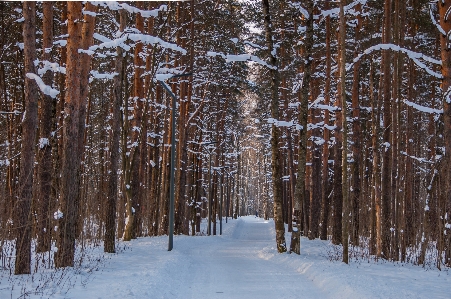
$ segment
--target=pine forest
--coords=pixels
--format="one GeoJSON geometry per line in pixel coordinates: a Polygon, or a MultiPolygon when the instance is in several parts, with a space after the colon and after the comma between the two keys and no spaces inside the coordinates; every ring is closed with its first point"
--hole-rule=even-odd
{"type": "Polygon", "coordinates": [[[272,222],[274,251],[302,257],[304,244],[326,239],[336,252],[329,259],[351,264],[359,260],[410,264],[440,272],[451,267],[451,91],[451,0],[304,0],[193,0],[189,1],[71,2],[0,1],[0,271],[9,278],[48,269],[58,271],[80,265],[91,247],[101,247],[105,253],[116,253],[132,239],[171,235],[168,250],[172,250],[172,236],[190,235],[195,240],[222,235],[223,226],[248,215],[272,222]]]}

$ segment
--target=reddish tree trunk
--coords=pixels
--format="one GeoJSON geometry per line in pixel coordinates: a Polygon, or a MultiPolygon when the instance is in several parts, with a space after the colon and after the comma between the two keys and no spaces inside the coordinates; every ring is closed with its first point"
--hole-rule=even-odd
{"type": "MultiPolygon", "coordinates": [[[[30,274],[31,254],[31,238],[32,220],[30,210],[32,199],[34,161],[35,161],[34,153],[35,147],[37,119],[38,105],[38,87],[35,81],[25,76],[25,106],[22,124],[22,144],[20,158],[20,171],[19,176],[17,201],[14,210],[15,214],[14,225],[17,229],[16,247],[15,274],[30,274]]],[[[31,73],[35,74],[34,62],[36,59],[36,33],[35,8],[36,3],[24,1],[23,5],[24,23],[23,27],[25,66],[25,74],[31,73]]]]}
{"type": "MultiPolygon", "coordinates": [[[[53,125],[55,106],[55,101],[48,95],[42,94],[41,99],[40,128],[40,146],[38,156],[39,161],[38,166],[38,179],[39,183],[38,204],[38,221],[37,225],[38,229],[38,240],[37,251],[42,252],[49,251],[51,244],[51,222],[52,216],[50,213],[50,199],[52,196],[52,161],[51,133],[53,125]]],[[[51,57],[50,51],[53,45],[53,2],[43,2],[43,53],[42,60],[46,61],[50,61],[51,57]]],[[[53,72],[47,71],[43,76],[43,83],[51,87],[53,79],[53,72]]]]}
{"type": "MultiPolygon", "coordinates": [[[[115,71],[117,74],[114,79],[112,111],[111,126],[111,143],[110,166],[110,174],[108,180],[108,193],[106,205],[105,222],[104,251],[110,253],[115,253],[116,217],[116,205],[118,197],[118,168],[119,158],[120,130],[120,119],[121,115],[120,110],[122,99],[123,69],[123,50],[121,47],[117,47],[117,55],[115,63],[115,71]]],[[[122,32],[125,30],[127,14],[125,10],[119,10],[120,20],[120,26],[119,31],[122,32]]]]}
{"type": "Polygon", "coordinates": [[[59,214],[58,229],[58,237],[57,244],[58,250],[55,256],[55,265],[57,268],[61,267],[74,266],[74,261],[76,230],[76,222],[78,213],[79,175],[79,149],[78,142],[80,135],[80,112],[81,96],[80,92],[81,74],[81,66],[79,50],[81,45],[82,25],[80,21],[82,17],[82,2],[68,2],[68,28],[67,53],[66,76],[66,85],[65,114],[63,130],[62,168],[61,179],[61,194],[59,204],[59,208],[63,215],[59,214]]]}
{"type": "MultiPolygon", "coordinates": [[[[391,202],[392,198],[391,189],[391,172],[390,174],[391,156],[392,149],[390,142],[391,128],[391,103],[390,88],[391,84],[390,67],[390,50],[382,50],[382,66],[383,79],[381,80],[383,103],[383,124],[384,128],[383,133],[382,163],[381,176],[381,205],[381,231],[381,253],[383,258],[387,259],[390,257],[391,217],[391,202]]],[[[384,13],[384,26],[382,42],[386,44],[390,43],[391,17],[391,0],[385,0],[384,13]]]]}

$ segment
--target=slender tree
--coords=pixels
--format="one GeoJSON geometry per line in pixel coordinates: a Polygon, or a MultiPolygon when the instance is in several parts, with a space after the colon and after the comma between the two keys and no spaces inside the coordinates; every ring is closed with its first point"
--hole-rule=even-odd
{"type": "MultiPolygon", "coordinates": [[[[297,254],[300,254],[300,237],[302,208],[307,199],[305,189],[306,185],[305,178],[307,148],[307,121],[310,89],[310,85],[312,69],[312,52],[314,39],[313,32],[313,9],[314,5],[313,1],[306,1],[306,11],[307,15],[302,16],[303,22],[306,28],[306,36],[301,51],[301,55],[303,55],[303,76],[301,89],[299,95],[300,100],[299,113],[299,123],[301,127],[299,134],[299,142],[298,165],[297,177],[294,202],[293,222],[296,221],[295,225],[296,229],[293,228],[291,239],[291,251],[297,254]]],[[[307,211],[303,211],[304,215],[307,211]]]]}
{"type": "Polygon", "coordinates": [[[25,72],[26,76],[24,89],[25,93],[25,108],[23,113],[22,128],[22,144],[20,156],[20,166],[17,201],[14,208],[15,216],[14,222],[17,229],[16,245],[15,274],[30,274],[31,270],[31,232],[32,228],[31,205],[33,194],[33,174],[35,157],[34,153],[35,149],[36,132],[38,105],[38,87],[36,83],[28,74],[35,74],[34,62],[36,59],[36,4],[33,2],[24,2],[23,6],[24,22],[23,26],[24,48],[25,72]]]}
{"type": "MultiPolygon", "coordinates": [[[[390,173],[391,153],[390,135],[392,129],[391,124],[391,102],[390,87],[391,83],[390,68],[390,50],[383,50],[381,66],[382,68],[383,80],[381,80],[383,104],[383,123],[384,127],[383,134],[383,144],[384,148],[382,152],[381,183],[382,206],[381,215],[381,239],[381,250],[382,256],[387,260],[390,256],[390,237],[391,219],[390,215],[391,199],[391,177],[390,173]]],[[[391,0],[385,0],[384,5],[384,22],[382,42],[386,44],[389,44],[391,40],[391,0]]]]}
{"type": "Polygon", "coordinates": [[[81,77],[81,64],[79,50],[81,48],[82,22],[82,2],[67,2],[68,24],[67,56],[66,71],[66,82],[65,115],[63,127],[63,138],[61,184],[61,195],[59,201],[59,210],[56,214],[58,221],[58,235],[57,244],[58,250],[55,256],[55,266],[59,268],[62,267],[73,266],[74,262],[76,231],[76,224],[78,212],[79,172],[79,149],[78,142],[79,138],[81,99],[80,89],[81,77]]]}
{"type": "Polygon", "coordinates": [[[339,7],[340,10],[339,15],[339,77],[338,92],[338,97],[340,98],[342,114],[342,185],[343,207],[342,234],[343,256],[343,263],[349,263],[348,251],[349,240],[349,215],[350,211],[349,207],[348,178],[348,149],[347,151],[348,143],[347,113],[346,90],[346,49],[345,45],[346,41],[346,21],[344,13],[344,8],[346,0],[341,0],[339,7]]]}
{"type": "MultiPolygon", "coordinates": [[[[48,95],[42,93],[41,98],[40,120],[39,129],[40,137],[38,157],[38,179],[39,189],[37,203],[38,201],[38,242],[37,251],[42,252],[49,251],[51,246],[51,224],[50,205],[52,197],[52,148],[51,137],[53,125],[55,108],[55,101],[48,95]]],[[[53,45],[53,2],[43,2],[43,54],[42,56],[44,63],[49,63],[51,59],[51,53],[53,45]]],[[[43,81],[45,85],[52,86],[53,78],[52,72],[48,69],[43,76],[43,81]]]]}
{"type": "MultiPolygon", "coordinates": [[[[282,178],[280,165],[279,138],[279,129],[276,123],[272,123],[272,127],[271,144],[272,160],[271,164],[272,170],[274,205],[274,216],[275,224],[277,249],[279,253],[286,252],[285,231],[282,212],[282,197],[281,190],[282,178]]],[[[273,30],[271,22],[271,18],[269,0],[262,0],[264,20],[265,34],[266,43],[270,58],[271,94],[271,117],[277,122],[279,115],[279,74],[277,69],[278,65],[277,59],[274,51],[273,30]]]]}
{"type": "MultiPolygon", "coordinates": [[[[108,193],[106,205],[105,224],[104,251],[110,253],[115,253],[116,220],[116,207],[118,200],[118,168],[119,160],[120,128],[120,119],[121,115],[120,108],[122,100],[122,91],[124,76],[124,70],[123,66],[124,60],[124,52],[121,46],[116,48],[117,54],[115,64],[115,73],[117,74],[114,79],[113,88],[113,97],[111,123],[111,143],[110,166],[110,174],[108,180],[108,193]]],[[[125,10],[121,9],[119,12],[120,25],[119,32],[123,33],[126,27],[127,13],[125,10]]]]}
{"type": "MultiPolygon", "coordinates": [[[[330,119],[329,118],[330,110],[324,110],[324,124],[323,137],[324,141],[322,155],[322,190],[320,222],[321,227],[320,232],[320,237],[323,241],[327,239],[327,231],[328,225],[330,200],[329,199],[330,188],[329,179],[329,149],[330,131],[328,127],[330,119]]],[[[326,76],[324,90],[325,106],[330,104],[331,73],[331,19],[328,15],[325,20],[325,56],[326,54],[325,62],[326,66],[325,75],[326,76]]],[[[325,5],[325,9],[329,9],[329,1],[327,1],[325,5]]]]}
{"type": "MultiPolygon", "coordinates": [[[[360,60],[354,64],[353,72],[352,95],[352,154],[353,160],[351,166],[351,177],[350,200],[352,217],[351,222],[352,223],[351,230],[351,241],[353,245],[359,245],[359,212],[361,192],[361,171],[363,163],[361,145],[362,147],[362,138],[361,129],[359,91],[361,82],[360,81],[360,60]]],[[[361,51],[360,47],[360,38],[361,34],[360,31],[362,27],[361,5],[360,3],[356,5],[356,9],[359,13],[356,18],[356,26],[354,29],[355,48],[354,57],[357,57],[361,51]]]]}

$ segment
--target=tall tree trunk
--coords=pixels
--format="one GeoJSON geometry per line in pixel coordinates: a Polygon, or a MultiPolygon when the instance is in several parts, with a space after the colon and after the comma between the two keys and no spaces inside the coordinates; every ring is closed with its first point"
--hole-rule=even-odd
{"type": "MultiPolygon", "coordinates": [[[[401,260],[404,261],[407,255],[407,249],[412,243],[413,237],[415,234],[413,227],[413,204],[412,204],[414,193],[413,183],[414,179],[414,175],[413,171],[414,167],[412,159],[410,157],[414,155],[412,142],[413,140],[413,130],[408,129],[414,127],[414,117],[413,108],[409,106],[407,108],[407,130],[405,138],[405,153],[406,151],[405,164],[404,194],[403,201],[403,210],[402,214],[404,215],[401,229],[403,229],[401,245],[401,260]]],[[[415,68],[414,63],[410,60],[408,69],[409,71],[408,81],[407,100],[412,101],[416,94],[414,86],[415,78],[415,68]]]]}
{"type": "MultiPolygon", "coordinates": [[[[352,177],[351,184],[351,192],[350,197],[352,209],[351,211],[352,215],[351,224],[351,241],[353,245],[358,246],[359,244],[359,213],[361,190],[361,177],[360,177],[362,161],[362,150],[360,121],[360,105],[359,100],[360,74],[360,61],[357,61],[354,65],[353,74],[352,97],[352,151],[353,161],[351,165],[351,173],[352,177]]],[[[356,5],[356,9],[359,13],[356,19],[357,23],[355,29],[355,46],[354,57],[358,57],[360,49],[359,45],[360,41],[360,31],[362,26],[361,7],[360,3],[356,5]]]]}
{"type": "MultiPolygon", "coordinates": [[[[121,131],[120,119],[121,115],[120,109],[122,100],[122,88],[124,76],[123,61],[124,50],[120,47],[117,47],[117,54],[115,64],[115,72],[118,74],[114,77],[113,86],[113,97],[111,123],[111,143],[110,166],[110,174],[108,178],[108,193],[106,205],[105,222],[104,251],[110,253],[115,253],[116,219],[116,207],[118,199],[118,176],[119,150],[121,131]]],[[[119,31],[124,32],[126,26],[127,16],[127,12],[122,9],[119,11],[120,21],[120,26],[119,31]]]]}
{"type": "MultiPolygon", "coordinates": [[[[381,180],[382,209],[381,228],[382,229],[381,236],[381,253],[383,258],[388,259],[390,256],[391,219],[390,214],[390,210],[392,197],[391,190],[391,175],[390,171],[391,159],[391,150],[390,137],[392,128],[391,125],[391,105],[390,88],[391,84],[390,67],[390,50],[382,50],[382,66],[383,79],[381,80],[383,104],[383,124],[384,128],[383,133],[383,138],[381,180]]],[[[382,42],[386,44],[390,43],[391,19],[391,0],[385,0],[384,11],[384,28],[382,36],[382,42]]]]}
{"type": "MultiPolygon", "coordinates": [[[[182,78],[183,81],[180,82],[180,102],[178,126],[179,134],[179,138],[177,154],[177,160],[176,185],[175,210],[175,216],[174,233],[177,234],[188,233],[184,229],[186,226],[185,212],[186,202],[185,198],[187,181],[188,148],[189,128],[187,122],[189,114],[189,108],[191,100],[191,86],[192,78],[182,78]],[[188,79],[190,83],[186,82],[188,79]]],[[[187,22],[184,3],[178,3],[177,10],[177,21],[179,25],[187,22]]],[[[186,48],[186,38],[180,38],[185,36],[187,31],[184,25],[182,30],[177,37],[177,42],[182,48],[186,48]]],[[[194,43],[191,43],[189,61],[189,69],[192,70],[194,62],[194,55],[193,51],[194,43]]],[[[191,16],[191,40],[193,40],[193,25],[194,27],[193,15],[191,16]]],[[[193,14],[194,10],[194,2],[190,2],[190,12],[193,14]]],[[[187,59],[182,58],[180,64],[183,65],[187,59]]]]}
{"type": "MultiPolygon", "coordinates": [[[[89,108],[91,104],[91,96],[88,103],[90,70],[92,57],[91,55],[83,51],[79,51],[80,62],[80,107],[78,137],[78,160],[80,177],[77,193],[78,191],[77,199],[78,211],[82,211],[81,207],[82,203],[82,196],[81,191],[83,185],[81,179],[84,172],[84,162],[83,164],[85,150],[85,146],[87,139],[86,125],[89,119],[89,108]]],[[[93,36],[95,25],[95,11],[98,8],[89,2],[87,2],[84,7],[84,11],[89,12],[84,14],[81,37],[81,49],[88,50],[93,43],[93,36]]],[[[83,231],[83,222],[77,222],[77,235],[83,231]]],[[[78,214],[76,221],[81,217],[78,214]]]]}
{"type": "MultiPolygon", "coordinates": [[[[40,124],[39,128],[40,136],[40,146],[38,156],[38,175],[39,189],[37,202],[38,216],[38,237],[37,252],[45,252],[50,250],[51,244],[51,220],[53,215],[50,215],[50,198],[52,198],[52,158],[51,133],[53,126],[55,107],[55,101],[49,95],[41,94],[41,103],[40,124]]],[[[54,2],[43,2],[43,52],[42,61],[51,61],[51,51],[53,44],[53,8],[54,2]]],[[[53,80],[53,74],[50,70],[43,74],[43,83],[51,87],[53,80]]]]}
{"type": "Polygon", "coordinates": [[[14,274],[30,274],[31,256],[31,235],[32,225],[31,208],[33,185],[33,176],[35,156],[34,154],[35,148],[38,105],[38,87],[35,81],[27,76],[27,73],[35,74],[34,62],[36,59],[36,16],[36,3],[24,1],[23,6],[24,23],[23,26],[25,75],[25,106],[22,123],[22,144],[20,156],[20,171],[19,176],[17,201],[14,209],[15,215],[14,224],[17,228],[16,241],[16,249],[15,270],[14,274]]]}
{"type": "MultiPolygon", "coordinates": [[[[312,135],[310,139],[311,141],[310,149],[311,155],[311,175],[310,179],[309,218],[309,224],[308,237],[311,241],[319,236],[319,223],[320,217],[322,189],[321,174],[321,146],[317,140],[321,140],[321,130],[320,125],[321,111],[318,109],[310,109],[311,119],[311,123],[317,127],[311,130],[312,135]]],[[[312,102],[317,99],[320,93],[319,91],[320,80],[317,78],[311,80],[311,88],[310,101],[312,102]]],[[[316,52],[315,57],[313,61],[318,62],[322,58],[318,57],[320,53],[316,52]]],[[[313,65],[311,69],[315,69],[315,65],[313,65]]]]}
{"type": "MultiPolygon", "coordinates": [[[[342,100],[343,100],[339,92],[338,96],[335,101],[335,140],[333,174],[333,226],[332,243],[336,245],[341,244],[342,240],[342,227],[343,229],[342,220],[343,196],[343,173],[342,156],[343,136],[342,132],[343,120],[344,115],[342,109],[343,105],[342,100]]],[[[337,78],[338,83],[340,81],[339,77],[341,73],[338,73],[337,78]]],[[[338,35],[338,41],[340,38],[338,35]]]]}
{"type": "MultiPolygon", "coordinates": [[[[322,190],[320,222],[320,240],[327,240],[328,219],[330,202],[329,197],[330,190],[329,183],[329,142],[330,138],[329,119],[329,110],[325,110],[324,115],[324,127],[323,136],[324,140],[322,156],[322,190]]],[[[326,46],[325,52],[326,58],[325,91],[324,89],[325,97],[324,105],[329,105],[330,103],[331,68],[331,35],[331,23],[330,16],[327,16],[325,21],[326,33],[326,46]]],[[[329,2],[326,0],[325,9],[329,9],[329,2]]]]}
{"type": "MultiPolygon", "coordinates": [[[[52,147],[53,167],[52,172],[53,176],[52,203],[52,212],[56,209],[58,205],[57,201],[58,201],[60,195],[61,181],[61,167],[62,159],[63,141],[62,130],[59,130],[59,134],[57,133],[52,140],[52,147]]],[[[58,129],[63,127],[64,117],[64,104],[66,96],[65,84],[66,76],[65,74],[59,73],[57,76],[57,82],[60,93],[59,98],[56,104],[55,119],[53,125],[53,131],[58,133],[58,129]]],[[[60,18],[61,22],[60,33],[67,36],[67,2],[57,2],[61,12],[60,18]]],[[[67,47],[60,47],[59,63],[60,65],[66,67],[67,59],[67,47]]],[[[55,232],[51,233],[55,235],[55,232]]]]}
{"type": "MultiPolygon", "coordinates": [[[[130,140],[127,144],[128,152],[126,159],[124,174],[126,201],[126,213],[127,217],[124,235],[124,240],[129,242],[132,238],[136,238],[139,231],[138,227],[141,223],[140,202],[139,203],[141,185],[140,187],[141,149],[141,143],[143,138],[142,133],[142,120],[144,104],[145,100],[144,95],[144,85],[142,79],[143,72],[142,67],[144,63],[142,57],[143,46],[142,42],[138,42],[135,46],[134,55],[133,93],[132,102],[127,105],[133,105],[133,115],[129,124],[125,129],[125,134],[130,134],[130,140]]],[[[144,21],[142,16],[139,12],[136,16],[136,29],[140,32],[144,32],[144,21]]],[[[138,7],[142,9],[142,4],[138,7]]]]}
{"type": "Polygon", "coordinates": [[[379,132],[378,130],[380,122],[380,108],[381,106],[380,101],[376,101],[374,94],[373,71],[373,63],[372,61],[370,72],[370,89],[372,117],[372,149],[373,153],[372,178],[373,189],[372,198],[372,211],[374,211],[371,218],[372,225],[371,242],[370,250],[372,251],[373,247],[375,248],[377,257],[381,257],[381,190],[380,167],[379,138],[379,132]]]}
{"type": "MultiPolygon", "coordinates": [[[[151,161],[152,167],[151,180],[150,197],[152,207],[153,231],[153,235],[156,236],[158,235],[159,218],[159,213],[160,191],[161,191],[160,186],[161,163],[159,162],[161,156],[160,151],[160,129],[161,113],[154,113],[154,134],[155,132],[153,151],[153,161],[151,161]]],[[[157,85],[155,88],[156,90],[154,99],[157,104],[159,104],[161,100],[161,87],[157,85]]]]}
{"type": "MultiPolygon", "coordinates": [[[[123,133],[122,137],[123,159],[123,182],[125,201],[125,212],[126,216],[125,223],[123,238],[124,241],[130,241],[133,236],[134,211],[133,204],[133,199],[131,185],[131,170],[133,166],[132,163],[132,154],[133,150],[138,147],[129,148],[128,141],[128,135],[130,124],[128,118],[129,116],[128,109],[124,109],[125,113],[123,115],[123,127],[122,129],[123,133]]],[[[125,107],[129,107],[129,98],[124,95],[125,107]]]]}
{"type": "Polygon", "coordinates": [[[82,24],[80,21],[82,17],[82,2],[68,2],[68,32],[67,49],[66,82],[65,116],[64,120],[63,131],[62,167],[61,180],[61,194],[59,204],[59,208],[62,213],[57,213],[58,217],[58,237],[57,244],[58,250],[55,255],[55,265],[57,268],[70,266],[74,266],[74,261],[76,230],[76,223],[78,212],[78,207],[77,203],[78,197],[79,179],[80,175],[79,170],[79,151],[78,142],[79,138],[81,99],[80,88],[81,78],[81,66],[79,50],[81,46],[82,24]]]}
{"type": "Polygon", "coordinates": [[[348,263],[349,227],[349,217],[350,211],[348,187],[348,181],[347,142],[347,113],[346,90],[346,49],[345,45],[346,41],[346,21],[344,11],[345,0],[340,0],[339,24],[340,22],[339,29],[339,73],[338,96],[341,102],[342,116],[342,184],[343,204],[342,213],[343,211],[342,228],[343,260],[344,263],[348,263]]]}
{"type": "MultiPolygon", "coordinates": [[[[285,231],[282,212],[282,196],[281,187],[282,181],[280,163],[280,154],[278,145],[279,137],[279,129],[274,123],[272,126],[271,146],[272,158],[272,166],[274,206],[274,215],[277,249],[279,253],[286,252],[285,231]]],[[[271,67],[270,71],[271,83],[271,117],[277,121],[279,117],[279,75],[277,67],[278,66],[277,59],[274,53],[273,28],[271,22],[271,17],[269,4],[269,0],[262,0],[266,43],[270,57],[270,63],[271,67]]]]}
{"type": "MultiPolygon", "coordinates": [[[[401,115],[401,97],[403,62],[403,57],[401,53],[395,52],[393,55],[393,85],[392,92],[393,104],[391,119],[392,117],[391,144],[392,145],[391,172],[392,179],[391,186],[392,195],[391,218],[392,225],[391,248],[392,248],[391,257],[395,261],[399,260],[399,249],[400,221],[401,216],[399,203],[402,195],[400,190],[401,182],[399,151],[401,147],[401,138],[398,137],[402,134],[400,123],[401,115]]],[[[393,40],[394,44],[402,46],[404,38],[403,30],[405,14],[404,15],[405,7],[405,2],[401,0],[394,0],[394,7],[395,9],[393,25],[393,40]]]]}
{"type": "Polygon", "coordinates": [[[306,184],[305,181],[306,163],[307,151],[307,127],[308,109],[310,86],[312,67],[313,31],[313,1],[307,1],[306,3],[308,15],[303,17],[303,21],[306,28],[306,35],[301,52],[304,57],[304,65],[303,67],[304,75],[300,92],[299,121],[301,128],[299,135],[298,169],[293,210],[293,231],[291,237],[291,243],[290,250],[296,254],[300,254],[300,236],[302,208],[307,199],[305,189],[306,184]]]}
{"type": "MultiPolygon", "coordinates": [[[[143,173],[144,161],[141,161],[142,144],[145,143],[143,133],[144,121],[143,123],[144,110],[146,110],[147,106],[146,98],[144,96],[144,91],[143,72],[144,61],[142,57],[143,47],[143,42],[139,42],[135,45],[134,56],[134,69],[133,92],[133,103],[134,107],[133,112],[133,118],[131,122],[131,139],[133,150],[131,150],[131,162],[130,166],[131,178],[131,196],[132,194],[131,208],[134,209],[134,214],[133,221],[130,222],[132,231],[131,235],[133,239],[139,236],[141,232],[142,220],[141,194],[143,193],[141,173],[143,173]]],[[[136,16],[136,28],[139,32],[144,34],[144,19],[139,12],[136,16]]],[[[144,8],[143,2],[137,2],[137,7],[141,9],[144,8]]]]}

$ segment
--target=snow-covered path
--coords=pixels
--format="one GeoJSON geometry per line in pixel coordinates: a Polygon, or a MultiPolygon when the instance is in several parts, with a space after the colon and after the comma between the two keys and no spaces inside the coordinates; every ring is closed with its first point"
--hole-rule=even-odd
{"type": "Polygon", "coordinates": [[[276,254],[274,238],[274,223],[250,216],[229,221],[222,236],[201,237],[175,236],[173,251],[167,252],[167,237],[143,238],[131,242],[130,249],[111,258],[106,266],[92,276],[92,281],[85,286],[77,285],[66,294],[56,294],[55,298],[93,299],[108,298],[184,298],[313,298],[451,298],[449,288],[451,280],[450,274],[446,271],[431,270],[427,271],[417,266],[368,262],[345,264],[338,262],[331,262],[327,256],[327,242],[316,240],[312,241],[302,240],[300,256],[292,254],[276,254]]]}
{"type": "Polygon", "coordinates": [[[167,237],[147,238],[132,241],[132,250],[119,255],[100,273],[94,277],[93,281],[83,290],[79,288],[70,291],[64,298],[205,298],[299,298],[299,294],[307,294],[312,298],[329,298],[308,279],[302,276],[294,269],[287,269],[286,265],[270,259],[266,259],[261,250],[273,244],[273,223],[254,217],[244,217],[233,221],[225,227],[223,236],[199,237],[176,236],[174,240],[174,248],[172,252],[166,252],[167,237]]]}
{"type": "Polygon", "coordinates": [[[187,295],[187,298],[299,298],[299,294],[308,294],[315,298],[326,298],[324,294],[306,278],[301,276],[294,270],[288,269],[283,265],[271,260],[263,260],[259,251],[273,242],[272,224],[253,217],[247,217],[239,220],[232,234],[222,242],[214,243],[206,250],[201,248],[189,249],[186,255],[192,265],[193,274],[189,280],[189,289],[180,293],[187,295]]]}

